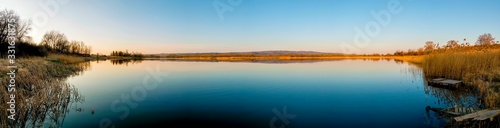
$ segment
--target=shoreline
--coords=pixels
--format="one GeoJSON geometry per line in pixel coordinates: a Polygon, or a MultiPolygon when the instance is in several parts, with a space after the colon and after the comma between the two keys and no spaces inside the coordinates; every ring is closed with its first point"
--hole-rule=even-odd
{"type": "Polygon", "coordinates": [[[142,60],[168,60],[191,61],[230,61],[228,62],[235,61],[253,61],[257,60],[262,61],[270,60],[277,61],[281,60],[285,61],[296,60],[311,60],[326,61],[330,60],[353,59],[393,59],[407,62],[411,62],[415,64],[421,63],[425,57],[424,55],[414,56],[346,56],[319,56],[321,57],[313,56],[304,56],[282,55],[277,56],[254,56],[250,57],[236,56],[200,56],[178,57],[116,57],[114,56],[110,57],[102,56],[96,57],[98,56],[92,57],[84,57],[84,60],[142,60]]]}

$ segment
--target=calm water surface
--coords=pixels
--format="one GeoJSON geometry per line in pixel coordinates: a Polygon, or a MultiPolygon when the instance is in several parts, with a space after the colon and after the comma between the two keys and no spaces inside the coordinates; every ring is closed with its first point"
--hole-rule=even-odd
{"type": "Polygon", "coordinates": [[[84,111],[71,111],[64,120],[64,127],[96,127],[110,125],[118,127],[145,127],[158,125],[168,127],[238,127],[269,128],[283,126],[289,128],[356,127],[418,127],[441,126],[445,123],[442,119],[437,119],[434,113],[425,110],[427,106],[438,107],[445,107],[450,106],[452,100],[446,94],[446,90],[441,90],[429,87],[424,84],[419,69],[406,63],[398,63],[392,60],[352,60],[330,61],[311,63],[283,63],[279,64],[265,63],[196,62],[146,61],[118,65],[114,65],[109,61],[91,62],[91,69],[78,76],[69,78],[68,82],[74,85],[86,99],[81,103],[72,104],[71,110],[80,108],[84,111]]]}

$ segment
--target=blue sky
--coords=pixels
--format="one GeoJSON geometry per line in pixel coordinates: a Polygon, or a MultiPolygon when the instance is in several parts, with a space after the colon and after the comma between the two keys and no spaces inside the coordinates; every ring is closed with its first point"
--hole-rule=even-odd
{"type": "MultiPolygon", "coordinates": [[[[144,53],[211,52],[253,51],[268,50],[300,50],[330,52],[346,52],[344,48],[355,49],[356,53],[391,53],[397,50],[413,49],[423,46],[426,41],[432,41],[442,44],[449,40],[462,40],[466,37],[470,43],[474,43],[480,34],[489,33],[497,37],[500,33],[500,1],[496,0],[371,0],[241,0],[241,3],[232,5],[226,0],[151,0],[147,1],[127,0],[59,0],[42,0],[42,2],[56,3],[59,8],[53,16],[48,15],[47,22],[43,24],[34,25],[37,31],[30,33],[38,43],[45,31],[58,30],[66,34],[70,40],[79,40],[93,46],[94,52],[108,54],[113,50],[123,50],[136,51],[144,53]],[[390,13],[391,19],[386,26],[381,25],[370,12],[388,11],[390,2],[398,2],[401,12],[396,14],[390,13]],[[358,34],[354,29],[359,27],[362,32],[366,32],[365,27],[371,23],[377,23],[380,27],[376,35],[368,37],[371,42],[360,45],[355,42],[358,34]],[[213,2],[218,1],[234,9],[222,14],[223,20],[219,17],[213,2]]],[[[39,1],[28,1],[0,0],[0,8],[6,8],[13,9],[26,19],[32,18],[39,13],[47,13],[39,1]]],[[[370,30],[377,30],[372,27],[370,30]]]]}

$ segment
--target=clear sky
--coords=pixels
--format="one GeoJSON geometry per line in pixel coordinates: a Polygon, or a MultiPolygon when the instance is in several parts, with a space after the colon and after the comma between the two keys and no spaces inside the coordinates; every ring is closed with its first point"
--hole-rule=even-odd
{"type": "MultiPolygon", "coordinates": [[[[29,34],[39,43],[45,31],[58,30],[66,34],[69,39],[83,41],[93,47],[94,53],[101,53],[108,54],[113,50],[127,50],[148,53],[207,52],[257,51],[264,50],[299,50],[329,52],[343,52],[345,48],[356,49],[358,53],[391,53],[397,50],[413,49],[423,46],[426,41],[432,41],[443,44],[450,40],[457,40],[461,41],[465,38],[473,44],[480,34],[490,33],[495,37],[500,37],[500,0],[494,0],[347,0],[241,0],[241,4],[236,0],[189,0],[150,0],[146,1],[128,0],[40,0],[45,2],[58,4],[48,8],[52,10],[58,8],[54,14],[43,10],[44,6],[40,1],[30,0],[0,0],[0,8],[13,9],[26,19],[38,16],[38,23],[32,26],[37,30],[29,34]],[[399,2],[398,8],[400,12],[395,14],[389,12],[391,19],[383,25],[370,12],[383,12],[393,8],[387,5],[397,5],[392,2],[399,2]],[[357,27],[366,34],[365,26],[371,26],[368,30],[372,30],[372,36],[368,36],[370,43],[356,44],[359,32],[354,31],[357,27]],[[224,12],[221,19],[213,2],[219,2],[220,7],[231,8],[234,10],[224,12]],[[47,18],[40,18],[43,12],[47,18]],[[373,23],[380,26],[380,30],[376,28],[373,23]]],[[[381,19],[387,19],[384,15],[381,19]]]]}

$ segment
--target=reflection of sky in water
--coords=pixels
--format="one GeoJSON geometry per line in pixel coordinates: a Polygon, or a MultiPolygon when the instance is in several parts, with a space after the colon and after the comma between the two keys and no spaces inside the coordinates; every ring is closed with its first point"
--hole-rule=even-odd
{"type": "MultiPolygon", "coordinates": [[[[288,109],[288,113],[298,115],[295,119],[290,120],[290,127],[329,127],[338,126],[361,127],[422,127],[426,121],[425,106],[446,107],[442,104],[438,104],[437,99],[430,95],[425,95],[423,79],[406,71],[412,66],[405,64],[400,64],[384,60],[376,61],[346,60],[344,61],[329,61],[313,63],[270,64],[254,63],[169,62],[155,61],[144,61],[140,63],[124,65],[113,65],[108,61],[98,63],[92,62],[92,70],[86,72],[81,76],[70,78],[69,82],[75,85],[85,97],[85,102],[79,106],[85,109],[84,113],[72,112],[66,117],[65,126],[81,126],[98,127],[100,119],[107,118],[111,119],[116,126],[146,126],[155,124],[166,125],[192,125],[197,123],[202,126],[261,127],[269,127],[269,123],[274,114],[271,109],[277,108],[280,112],[285,105],[288,109]],[[130,115],[124,120],[117,119],[123,112],[114,113],[110,108],[113,101],[120,99],[120,95],[125,94],[129,95],[134,87],[142,85],[143,78],[148,74],[146,67],[156,68],[158,65],[162,71],[171,74],[156,88],[147,92],[147,98],[143,101],[138,103],[138,107],[130,110],[130,115]],[[90,108],[95,108],[95,115],[90,114],[90,108]]],[[[125,106],[124,103],[117,106],[125,106]]],[[[281,125],[278,120],[277,126],[281,125]]]]}

